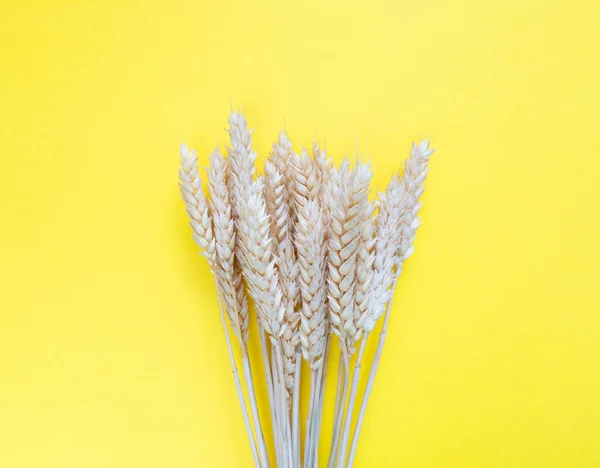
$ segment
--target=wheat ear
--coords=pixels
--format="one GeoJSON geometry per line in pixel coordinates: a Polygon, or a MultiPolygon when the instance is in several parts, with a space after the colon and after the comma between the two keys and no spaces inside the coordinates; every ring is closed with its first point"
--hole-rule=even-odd
{"type": "Polygon", "coordinates": [[[297,284],[298,268],[295,251],[292,241],[292,229],[290,206],[290,201],[287,160],[289,153],[288,149],[279,145],[280,139],[286,144],[290,142],[282,131],[279,141],[273,145],[274,149],[265,165],[264,174],[264,194],[267,212],[270,216],[274,255],[277,260],[279,271],[280,286],[283,294],[283,300],[286,312],[284,318],[286,325],[286,330],[282,336],[281,341],[283,350],[284,370],[284,382],[288,392],[288,403],[291,407],[292,415],[292,430],[293,456],[296,464],[299,464],[300,441],[298,428],[299,422],[300,374],[301,366],[296,362],[299,358],[299,331],[300,315],[298,311],[298,305],[300,297],[299,289],[297,284]],[[280,166],[284,172],[280,171],[280,166]]]}
{"type": "MultiPolygon", "coordinates": [[[[424,140],[418,145],[413,144],[410,156],[405,165],[403,177],[398,180],[398,186],[388,187],[386,194],[391,194],[384,201],[391,205],[383,210],[399,213],[400,236],[396,237],[396,241],[391,241],[391,246],[398,249],[393,257],[396,263],[394,266],[395,272],[384,320],[378,341],[376,352],[373,359],[355,428],[347,466],[352,467],[367,406],[385,342],[392,304],[393,293],[404,262],[412,253],[416,230],[419,225],[418,212],[420,205],[419,200],[424,190],[424,184],[428,169],[429,157],[435,151],[429,148],[429,142],[424,140]]],[[[378,233],[382,231],[380,227],[384,222],[382,218],[378,224],[378,233]]],[[[393,234],[387,238],[394,239],[393,234]]]]}
{"type": "Polygon", "coordinates": [[[210,156],[210,166],[207,172],[208,184],[210,196],[210,202],[217,256],[216,274],[225,306],[232,328],[242,343],[243,350],[248,340],[248,334],[249,319],[247,305],[247,301],[238,302],[240,298],[237,290],[236,275],[234,267],[235,237],[234,224],[231,214],[231,207],[226,178],[227,174],[227,163],[217,146],[210,156]]]}
{"type": "Polygon", "coordinates": [[[330,209],[330,224],[328,254],[328,269],[329,273],[328,295],[331,325],[333,333],[338,337],[342,354],[344,381],[341,397],[342,404],[334,422],[330,455],[328,466],[333,467],[337,459],[343,414],[343,409],[348,389],[349,377],[349,358],[348,343],[352,341],[355,333],[354,324],[354,295],[356,275],[356,258],[359,242],[358,217],[353,208],[357,185],[353,174],[350,178],[350,183],[343,179],[343,174],[339,171],[331,176],[330,182],[333,187],[331,191],[338,204],[333,204],[330,209]]]}
{"type": "Polygon", "coordinates": [[[292,232],[295,219],[295,203],[292,195],[294,191],[294,179],[292,175],[292,171],[291,160],[297,156],[292,149],[292,144],[285,131],[281,131],[276,142],[272,146],[272,150],[269,156],[269,161],[279,172],[282,176],[285,189],[285,199],[288,205],[288,231],[292,232]]]}
{"type": "Polygon", "coordinates": [[[192,236],[197,245],[202,248],[202,253],[207,260],[212,271],[216,264],[216,249],[211,222],[209,208],[202,189],[202,181],[199,175],[198,168],[198,162],[195,150],[189,151],[186,145],[182,143],[180,148],[181,164],[179,171],[180,187],[180,192],[185,205],[186,211],[190,220],[190,225],[193,232],[192,236]]]}
{"type": "MultiPolygon", "coordinates": [[[[193,237],[196,243],[204,250],[203,254],[207,259],[215,277],[215,282],[217,286],[220,315],[235,383],[247,433],[249,439],[254,460],[257,467],[261,466],[246,406],[229,335],[225,321],[221,301],[221,292],[219,286],[217,251],[213,230],[210,211],[202,190],[202,182],[198,170],[198,161],[194,150],[189,151],[186,145],[182,144],[180,149],[181,157],[181,166],[179,172],[181,194],[190,220],[190,224],[193,230],[193,237]]],[[[238,327],[239,336],[243,336],[238,327]]],[[[237,316],[232,323],[237,323],[237,316]]]]}
{"type": "Polygon", "coordinates": [[[299,207],[296,228],[296,244],[300,269],[300,287],[302,294],[302,314],[300,332],[300,339],[303,356],[310,366],[311,372],[311,390],[309,412],[306,429],[305,448],[305,466],[311,466],[312,454],[314,443],[312,436],[314,416],[320,388],[318,372],[323,365],[323,356],[325,347],[327,330],[327,320],[326,301],[327,287],[325,273],[326,250],[325,237],[325,228],[322,211],[317,200],[315,199],[306,202],[303,206],[299,207]]]}
{"type": "MultiPolygon", "coordinates": [[[[241,204],[245,202],[244,197],[252,184],[255,171],[256,154],[252,149],[252,130],[248,129],[247,121],[241,112],[232,112],[228,118],[229,126],[228,132],[230,137],[231,146],[228,150],[230,168],[227,172],[227,181],[230,192],[230,201],[232,208],[232,217],[239,226],[241,204]]],[[[245,293],[239,289],[243,286],[239,272],[245,274],[244,267],[243,251],[241,247],[242,241],[238,225],[238,231],[236,237],[236,246],[235,250],[236,262],[234,269],[236,276],[236,290],[239,298],[245,293]]],[[[261,458],[262,466],[269,466],[269,461],[264,436],[256,404],[253,404],[253,415],[261,458]]],[[[249,359],[244,359],[244,369],[248,376],[247,381],[251,398],[256,402],[253,381],[249,359]]]]}
{"type": "MultiPolygon", "coordinates": [[[[359,218],[358,224],[359,236],[359,245],[357,253],[357,260],[355,290],[354,323],[351,329],[356,330],[349,338],[348,348],[352,346],[360,339],[362,332],[361,324],[370,311],[372,300],[372,290],[371,286],[373,274],[373,265],[375,257],[373,249],[375,243],[374,234],[373,214],[374,208],[368,197],[368,188],[372,174],[368,166],[359,164],[354,173],[357,186],[355,190],[354,207],[359,218]]],[[[361,366],[366,343],[364,338],[361,342],[352,377],[352,382],[346,412],[338,460],[338,466],[343,466],[345,462],[348,439],[357,392],[361,366]]]]}

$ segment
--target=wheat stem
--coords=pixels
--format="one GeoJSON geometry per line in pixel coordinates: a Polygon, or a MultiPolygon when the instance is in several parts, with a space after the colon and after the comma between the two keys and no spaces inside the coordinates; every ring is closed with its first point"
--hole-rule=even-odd
{"type": "MultiPolygon", "coordinates": [[[[383,324],[381,329],[375,354],[370,368],[369,375],[365,390],[363,396],[360,409],[353,436],[347,467],[351,468],[353,464],[364,417],[365,415],[367,406],[374,382],[378,367],[381,357],[387,333],[387,329],[392,305],[392,298],[388,303],[383,324]]],[[[396,289],[397,277],[392,286],[392,292],[396,289]]],[[[366,340],[368,336],[367,334],[363,339],[366,340]]]]}
{"type": "Polygon", "coordinates": [[[269,460],[265,441],[259,415],[253,379],[250,362],[247,352],[247,348],[246,347],[242,358],[244,373],[248,389],[248,393],[255,427],[261,459],[263,467],[269,467],[269,460]]]}
{"type": "Polygon", "coordinates": [[[324,397],[326,383],[327,367],[330,347],[331,335],[328,335],[324,356],[323,364],[319,370],[319,380],[320,384],[319,389],[319,396],[317,410],[317,418],[315,419],[314,430],[315,433],[314,438],[314,457],[313,464],[310,466],[318,467],[320,438],[320,433],[322,421],[324,397]]]}
{"type": "Polygon", "coordinates": [[[361,365],[364,354],[366,342],[366,336],[362,339],[355,365],[352,378],[352,384],[346,413],[340,452],[338,459],[338,466],[343,467],[346,457],[346,452],[352,419],[353,411],[357,393],[360,374],[361,365]]]}
{"type": "Polygon", "coordinates": [[[285,376],[283,368],[283,358],[280,344],[278,343],[275,347],[277,371],[279,379],[280,388],[279,397],[279,403],[278,407],[280,412],[282,427],[282,435],[284,442],[284,459],[287,467],[292,468],[293,464],[292,454],[291,435],[289,420],[289,414],[287,402],[288,395],[283,376],[285,376]]]}
{"type": "Polygon", "coordinates": [[[278,467],[280,464],[280,460],[279,445],[276,441],[278,432],[278,428],[275,410],[275,406],[273,382],[273,376],[271,371],[271,367],[269,363],[269,358],[264,329],[258,320],[258,327],[260,346],[267,383],[267,388],[272,424],[272,431],[274,436],[276,453],[277,465],[278,467]]]}
{"type": "Polygon", "coordinates": [[[250,443],[253,456],[256,467],[261,467],[257,450],[252,430],[240,380],[238,370],[236,365],[231,342],[225,319],[225,317],[221,301],[221,291],[215,278],[215,282],[218,294],[218,302],[221,321],[226,340],[227,347],[235,383],[238,397],[242,411],[245,425],[250,443]]]}
{"type": "Polygon", "coordinates": [[[306,467],[310,466],[312,446],[312,431],[311,431],[313,422],[315,403],[317,392],[316,387],[317,383],[316,374],[317,371],[315,369],[311,369],[310,378],[310,387],[309,406],[306,424],[305,446],[304,455],[304,466],[306,467]]]}
{"type": "Polygon", "coordinates": [[[341,410],[341,394],[343,375],[343,359],[340,350],[338,369],[336,389],[336,393],[333,419],[332,438],[330,447],[330,451],[328,461],[328,468],[333,465],[330,464],[334,455],[333,454],[335,447],[333,437],[337,430],[338,419],[338,415],[341,410]]]}
{"type": "Polygon", "coordinates": [[[292,427],[294,466],[300,468],[301,464],[300,459],[300,443],[299,412],[301,371],[301,353],[297,352],[296,357],[294,381],[293,400],[292,427]]]}
{"type": "Polygon", "coordinates": [[[315,465],[315,459],[318,459],[317,425],[320,424],[319,411],[321,400],[321,391],[320,393],[321,386],[323,365],[316,372],[314,390],[315,393],[314,398],[314,405],[310,423],[310,431],[309,435],[310,441],[310,449],[307,466],[312,467],[315,465]]]}
{"type": "Polygon", "coordinates": [[[276,351],[272,342],[270,346],[271,350],[271,364],[273,379],[274,405],[274,410],[277,423],[277,431],[275,439],[276,447],[279,453],[279,459],[278,466],[285,466],[286,461],[285,454],[285,441],[280,403],[281,387],[281,382],[278,369],[276,351]]]}
{"type": "Polygon", "coordinates": [[[349,358],[345,341],[340,339],[341,351],[341,361],[343,364],[343,389],[341,394],[339,410],[336,419],[332,441],[332,453],[330,453],[330,459],[328,463],[328,467],[331,468],[335,466],[336,460],[338,455],[341,432],[343,416],[346,402],[349,382],[349,358]]]}

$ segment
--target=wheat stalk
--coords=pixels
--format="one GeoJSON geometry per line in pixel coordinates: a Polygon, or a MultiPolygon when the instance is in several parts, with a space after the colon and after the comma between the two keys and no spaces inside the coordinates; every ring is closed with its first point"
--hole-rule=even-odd
{"type": "MultiPolygon", "coordinates": [[[[368,197],[368,188],[372,174],[368,165],[359,165],[355,170],[354,175],[357,180],[357,186],[354,204],[358,217],[359,245],[357,253],[355,292],[354,322],[351,328],[356,330],[349,338],[348,348],[351,348],[361,338],[362,330],[361,324],[369,313],[373,301],[371,284],[373,275],[373,265],[375,258],[373,248],[375,243],[374,234],[374,226],[372,217],[374,208],[368,197]]],[[[367,339],[362,339],[353,373],[347,406],[338,459],[338,465],[343,466],[345,461],[346,451],[355,401],[357,392],[361,366],[367,339]]]]}
{"type": "MultiPolygon", "coordinates": [[[[411,255],[414,249],[413,245],[419,223],[418,212],[420,205],[419,200],[424,190],[424,183],[428,170],[429,157],[435,151],[429,148],[429,142],[424,140],[418,145],[413,144],[410,156],[405,165],[403,177],[398,181],[398,187],[392,182],[386,193],[390,194],[386,200],[389,204],[383,213],[392,213],[389,221],[393,227],[399,224],[399,236],[394,235],[395,231],[385,234],[390,245],[395,249],[395,253],[392,257],[395,261],[395,273],[383,324],[378,341],[376,352],[370,370],[366,388],[363,397],[354,433],[348,461],[348,467],[352,468],[364,417],[386,338],[392,302],[393,291],[402,269],[403,262],[411,255]]],[[[383,217],[377,227],[385,225],[383,217]]],[[[385,232],[382,226],[378,232],[385,232]]],[[[379,265],[383,263],[380,258],[379,265]]]]}
{"type": "MultiPolygon", "coordinates": [[[[231,193],[230,199],[233,219],[241,226],[241,218],[244,217],[240,213],[246,206],[245,194],[254,186],[253,178],[255,171],[255,165],[256,154],[252,149],[252,130],[248,129],[247,122],[242,113],[232,112],[228,120],[230,127],[228,131],[230,138],[231,146],[228,150],[230,167],[226,174],[228,178],[227,182],[231,193]]],[[[245,358],[244,363],[244,369],[247,374],[248,389],[252,404],[252,412],[257,435],[262,466],[268,466],[269,462],[263,433],[258,411],[249,359],[245,358]]],[[[236,289],[238,297],[244,294],[240,289],[242,285],[238,271],[247,279],[247,265],[244,258],[247,249],[243,249],[243,235],[238,226],[238,235],[236,239],[236,264],[233,269],[236,273],[236,289]]],[[[263,190],[259,185],[258,190],[263,190]]],[[[274,413],[271,414],[274,420],[274,413]]]]}
{"type": "Polygon", "coordinates": [[[302,292],[302,314],[300,332],[300,339],[303,356],[310,366],[311,372],[311,392],[308,421],[306,429],[307,433],[305,445],[305,466],[310,463],[314,442],[311,436],[313,428],[312,424],[320,386],[317,375],[323,364],[323,356],[326,342],[328,319],[327,321],[326,300],[327,288],[325,271],[326,252],[324,216],[317,200],[313,198],[298,209],[298,217],[296,227],[296,244],[300,269],[300,288],[302,292]]]}
{"type": "Polygon", "coordinates": [[[287,182],[288,172],[281,173],[273,161],[273,152],[269,161],[265,163],[264,178],[265,185],[263,191],[267,211],[270,217],[272,238],[274,254],[279,268],[279,277],[285,311],[284,320],[286,324],[286,329],[281,338],[282,353],[284,373],[283,380],[288,392],[287,400],[292,412],[292,439],[294,459],[298,460],[300,443],[298,430],[299,408],[299,395],[300,365],[296,362],[300,359],[298,349],[300,315],[298,311],[298,306],[300,295],[297,283],[298,271],[295,251],[292,241],[291,221],[288,186],[287,182]]]}
{"type": "Polygon", "coordinates": [[[210,166],[207,172],[208,183],[210,198],[209,202],[212,215],[217,261],[215,272],[225,304],[225,308],[234,331],[242,343],[244,349],[248,340],[249,330],[249,320],[247,302],[244,296],[240,297],[238,293],[238,284],[239,278],[236,274],[234,267],[235,237],[234,224],[231,215],[231,207],[227,182],[227,162],[217,146],[210,156],[210,166]]]}
{"type": "MultiPolygon", "coordinates": [[[[218,293],[219,307],[222,325],[226,340],[227,347],[237,392],[238,398],[241,408],[256,467],[260,466],[259,458],[244,398],[230,339],[225,322],[221,301],[221,291],[219,285],[220,274],[216,272],[221,269],[217,261],[217,249],[212,226],[210,211],[202,190],[202,181],[198,172],[198,162],[195,150],[189,151],[186,145],[182,143],[180,150],[181,158],[181,164],[179,172],[180,180],[180,189],[193,232],[193,239],[203,249],[203,254],[207,259],[215,278],[218,293]]],[[[242,340],[244,335],[240,329],[238,316],[229,316],[233,326],[235,322],[238,335],[242,340]]]]}

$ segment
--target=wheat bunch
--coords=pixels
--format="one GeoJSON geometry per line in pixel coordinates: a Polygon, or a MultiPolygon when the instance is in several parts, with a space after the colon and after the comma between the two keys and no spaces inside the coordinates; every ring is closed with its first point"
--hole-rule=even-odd
{"type": "Polygon", "coordinates": [[[228,119],[230,142],[226,159],[217,147],[210,155],[207,172],[209,199],[204,196],[196,152],[181,144],[180,189],[195,241],[208,261],[217,286],[220,312],[235,383],[256,467],[268,468],[269,461],[258,410],[247,344],[250,328],[246,291],[254,301],[270,405],[277,466],[288,468],[316,467],[331,334],[338,336],[341,349],[329,468],[352,467],[366,409],[384,344],[395,286],[405,261],[411,255],[419,222],[418,213],[430,156],[433,152],[425,140],[413,146],[401,176],[394,176],[377,201],[370,201],[369,190],[372,174],[369,165],[358,162],[352,171],[346,158],[337,168],[330,163],[325,150],[314,141],[311,157],[306,149],[296,155],[285,132],[279,134],[261,175],[255,171],[256,154],[252,148],[252,134],[242,113],[233,111],[228,119]],[[377,321],[386,313],[358,414],[349,451],[348,446],[362,364],[367,342],[377,321]],[[310,368],[310,395],[303,463],[300,454],[299,415],[301,356],[310,368]],[[240,347],[244,373],[254,425],[252,429],[225,317],[229,320],[240,347]],[[356,346],[358,351],[353,373],[348,365],[356,346]]]}
{"type": "MultiPolygon", "coordinates": [[[[423,139],[418,146],[413,144],[410,156],[405,165],[403,177],[396,183],[392,182],[388,188],[383,215],[389,219],[382,218],[378,224],[388,223],[391,232],[385,233],[389,246],[381,246],[381,251],[395,252],[391,256],[394,260],[395,275],[391,288],[391,292],[386,294],[388,302],[385,318],[380,335],[356,423],[347,466],[352,467],[365,414],[387,333],[387,327],[390,315],[392,298],[396,282],[402,270],[403,263],[412,253],[414,249],[413,244],[419,224],[418,213],[420,206],[419,200],[424,190],[424,183],[428,170],[429,156],[434,152],[429,147],[429,142],[423,139]]],[[[374,324],[381,312],[377,309],[372,312],[370,321],[374,324]]],[[[378,261],[381,268],[387,270],[390,266],[378,261]]],[[[389,273],[384,270],[385,282],[389,282],[389,273]]]]}
{"type": "MultiPolygon", "coordinates": [[[[193,232],[193,237],[197,244],[201,247],[214,275],[218,291],[220,314],[238,397],[255,464],[259,466],[259,456],[257,446],[255,442],[243,393],[241,382],[239,377],[231,343],[225,322],[224,314],[221,303],[222,291],[221,285],[226,281],[223,265],[218,259],[218,248],[213,235],[213,225],[210,210],[202,190],[202,182],[198,172],[198,163],[195,150],[189,151],[186,145],[182,143],[180,150],[181,162],[179,173],[181,194],[188,214],[193,232]]],[[[246,376],[249,390],[253,415],[257,432],[258,443],[261,453],[262,460],[267,460],[266,449],[258,417],[257,407],[250,376],[246,376]]],[[[239,339],[243,350],[247,339],[247,331],[242,330],[244,320],[240,321],[238,313],[234,311],[227,312],[235,332],[239,339]]],[[[222,227],[228,233],[220,233],[219,240],[226,244],[223,236],[227,236],[230,229],[229,221],[219,214],[217,223],[219,231],[222,227]]],[[[213,203],[217,210],[222,211],[217,198],[213,203]]],[[[249,365],[246,358],[244,369],[249,372],[249,365]]],[[[222,190],[220,186],[218,198],[222,190]]],[[[228,256],[222,255],[221,260],[228,256]]]]}

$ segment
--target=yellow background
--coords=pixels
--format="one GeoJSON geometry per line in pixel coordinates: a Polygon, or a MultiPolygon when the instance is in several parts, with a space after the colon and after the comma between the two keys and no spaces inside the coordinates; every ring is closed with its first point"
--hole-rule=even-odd
{"type": "Polygon", "coordinates": [[[357,467],[600,467],[600,296],[598,290],[600,219],[600,4],[594,0],[506,1],[294,2],[12,1],[0,4],[0,467],[43,468],[252,466],[218,318],[215,291],[205,263],[192,242],[177,188],[178,145],[183,139],[199,151],[203,166],[216,139],[223,145],[229,105],[242,106],[254,131],[261,162],[285,120],[296,150],[326,136],[328,152],[337,160],[358,150],[375,164],[375,183],[381,188],[406,155],[411,141],[429,136],[435,149],[416,246],[397,291],[391,328],[360,444],[357,467]]]}

